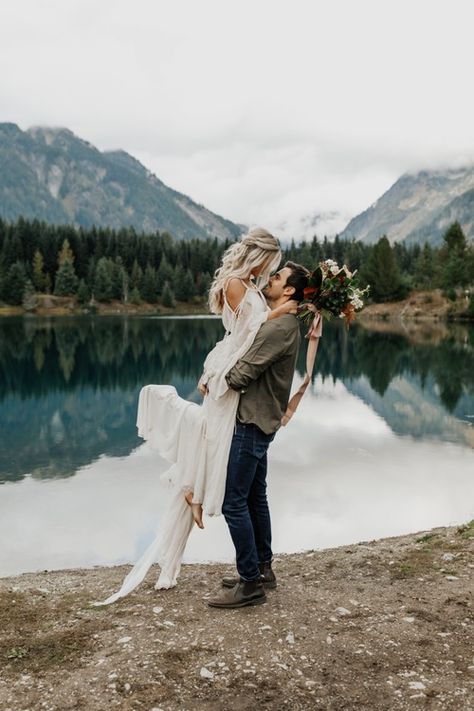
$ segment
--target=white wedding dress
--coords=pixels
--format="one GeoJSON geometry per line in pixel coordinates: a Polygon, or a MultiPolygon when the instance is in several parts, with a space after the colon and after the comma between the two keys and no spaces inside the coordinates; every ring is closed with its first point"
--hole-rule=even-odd
{"type": "Polygon", "coordinates": [[[202,504],[204,514],[220,515],[225,492],[227,465],[240,393],[229,388],[224,376],[250,348],[261,325],[267,318],[269,310],[263,295],[255,286],[246,286],[246,292],[236,311],[232,310],[225,299],[222,318],[226,333],[207,356],[200,382],[208,386],[208,394],[201,405],[181,399],[172,385],[147,385],[140,391],[137,419],[138,434],[173,465],[162,477],[173,484],[174,490],[168,511],[154,540],[126,577],[120,590],[98,605],[109,604],[131,592],[144,578],[151,565],[157,561],[162,569],[155,588],[169,588],[176,585],[187,540],[194,524],[191,508],[184,498],[185,491],[194,491],[193,501],[202,504]]]}

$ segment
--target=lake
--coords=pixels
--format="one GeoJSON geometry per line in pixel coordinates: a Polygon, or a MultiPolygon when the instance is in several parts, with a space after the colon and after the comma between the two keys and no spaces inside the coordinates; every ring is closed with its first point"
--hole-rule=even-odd
{"type": "MultiPolygon", "coordinates": [[[[189,318],[121,317],[7,318],[0,325],[0,574],[134,562],[154,535],[167,506],[171,490],[159,480],[168,465],[136,435],[136,409],[140,387],[150,383],[172,383],[183,397],[200,402],[196,387],[205,355],[224,332],[218,319],[194,316],[189,318]]],[[[348,333],[340,322],[325,325],[316,363],[314,380],[293,420],[278,433],[269,451],[268,490],[272,516],[275,553],[324,548],[464,522],[474,517],[474,326],[418,323],[392,325],[380,321],[369,327],[355,324],[348,333]]],[[[205,518],[205,530],[192,532],[184,562],[233,560],[232,546],[223,517],[205,518]]],[[[294,387],[302,380],[306,344],[303,340],[294,387]]]]}

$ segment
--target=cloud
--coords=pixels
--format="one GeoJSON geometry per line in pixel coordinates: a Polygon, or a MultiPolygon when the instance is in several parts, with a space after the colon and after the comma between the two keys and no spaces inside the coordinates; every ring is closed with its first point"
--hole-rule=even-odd
{"type": "Polygon", "coordinates": [[[338,212],[342,220],[365,208],[407,170],[474,161],[473,97],[470,91],[472,3],[462,0],[446,3],[402,0],[397,3],[337,0],[329,2],[243,1],[233,6],[213,0],[192,3],[181,0],[114,2],[20,0],[2,6],[0,28],[0,61],[2,66],[0,104],[3,119],[17,122],[24,128],[34,124],[65,125],[102,149],[123,148],[139,158],[165,182],[213,210],[238,222],[275,226],[318,213],[338,212]]]}

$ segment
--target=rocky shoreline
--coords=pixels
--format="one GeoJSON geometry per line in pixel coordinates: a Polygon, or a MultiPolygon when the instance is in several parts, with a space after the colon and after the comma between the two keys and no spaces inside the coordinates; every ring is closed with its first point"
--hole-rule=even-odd
{"type": "Polygon", "coordinates": [[[205,599],[219,590],[221,576],[229,570],[223,565],[184,565],[177,588],[167,591],[154,591],[155,569],[132,595],[109,607],[90,607],[91,600],[103,599],[118,587],[129,566],[34,573],[0,579],[0,706],[4,711],[86,709],[206,710],[287,709],[355,710],[432,709],[459,711],[474,709],[474,520],[466,525],[278,557],[274,564],[279,586],[268,594],[267,604],[238,610],[216,610],[208,607],[205,599]]]}

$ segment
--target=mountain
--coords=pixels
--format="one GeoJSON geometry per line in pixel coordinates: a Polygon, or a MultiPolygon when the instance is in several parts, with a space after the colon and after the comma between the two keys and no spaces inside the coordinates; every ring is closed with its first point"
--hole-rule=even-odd
{"type": "Polygon", "coordinates": [[[167,186],[129,154],[122,150],[102,152],[66,128],[33,127],[24,132],[13,123],[0,123],[0,216],[7,220],[15,220],[21,215],[27,218],[37,218],[52,223],[71,223],[88,228],[94,225],[116,228],[132,226],[139,232],[167,231],[177,239],[214,236],[220,239],[236,239],[245,228],[216,215],[184,195],[167,186]]]}
{"type": "Polygon", "coordinates": [[[336,211],[327,211],[325,212],[319,212],[303,215],[293,215],[285,219],[268,223],[270,230],[279,235],[282,241],[288,243],[293,239],[297,242],[304,240],[310,241],[316,235],[319,237],[327,236],[332,238],[336,234],[340,232],[347,223],[350,214],[336,211]]]}
{"type": "Polygon", "coordinates": [[[390,242],[421,243],[426,241],[433,245],[439,245],[448,226],[456,219],[460,222],[468,239],[474,239],[474,164],[459,169],[423,171],[413,174],[403,174],[395,184],[365,211],[352,219],[340,235],[342,239],[359,239],[367,243],[375,243],[384,233],[390,242]]]}

